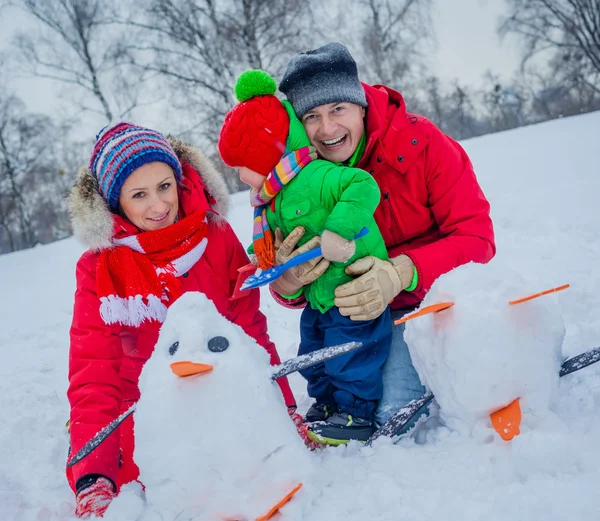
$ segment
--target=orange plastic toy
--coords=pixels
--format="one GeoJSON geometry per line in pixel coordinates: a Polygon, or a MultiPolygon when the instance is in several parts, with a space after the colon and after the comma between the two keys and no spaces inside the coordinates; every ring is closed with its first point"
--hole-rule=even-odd
{"type": "Polygon", "coordinates": [[[302,483],[299,483],[278,502],[265,514],[257,518],[256,521],[266,521],[270,519],[279,509],[291,499],[302,486],[302,483]]]}
{"type": "Polygon", "coordinates": [[[540,292],[526,297],[515,300],[509,301],[509,305],[514,305],[522,303],[545,295],[563,290],[570,287],[569,283],[561,286],[540,292]]]}
{"type": "Polygon", "coordinates": [[[427,306],[421,309],[414,313],[405,316],[400,319],[395,321],[394,324],[397,325],[405,322],[412,319],[432,313],[441,311],[450,308],[455,304],[452,302],[443,302],[427,306]]]}
{"type": "Polygon", "coordinates": [[[520,434],[520,425],[522,417],[522,413],[519,399],[516,399],[509,405],[495,412],[490,415],[491,421],[494,428],[503,440],[508,441],[512,440],[516,435],[520,434]]]}
{"type": "Polygon", "coordinates": [[[174,374],[181,377],[186,377],[203,373],[209,372],[213,370],[213,366],[205,364],[188,361],[178,361],[170,364],[171,369],[174,374]]]}

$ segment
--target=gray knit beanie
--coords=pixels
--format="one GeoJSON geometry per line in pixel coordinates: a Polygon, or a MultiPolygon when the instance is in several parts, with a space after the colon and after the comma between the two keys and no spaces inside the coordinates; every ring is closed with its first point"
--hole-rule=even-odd
{"type": "Polygon", "coordinates": [[[367,102],[364,90],[359,80],[356,63],[348,50],[344,45],[334,42],[313,50],[298,54],[291,59],[287,67],[280,85],[279,90],[286,95],[287,99],[292,105],[299,118],[313,108],[326,104],[344,102],[350,102],[366,108],[367,102]]]}

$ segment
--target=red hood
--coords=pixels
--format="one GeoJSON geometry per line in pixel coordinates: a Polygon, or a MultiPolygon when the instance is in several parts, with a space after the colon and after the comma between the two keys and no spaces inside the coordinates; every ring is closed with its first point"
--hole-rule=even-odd
{"type": "Polygon", "coordinates": [[[362,83],[366,96],[368,104],[366,116],[366,133],[368,137],[364,155],[365,158],[369,157],[376,143],[382,135],[385,136],[389,127],[393,122],[396,129],[402,128],[408,124],[406,105],[403,97],[398,91],[382,85],[374,85],[372,86],[362,83]]]}

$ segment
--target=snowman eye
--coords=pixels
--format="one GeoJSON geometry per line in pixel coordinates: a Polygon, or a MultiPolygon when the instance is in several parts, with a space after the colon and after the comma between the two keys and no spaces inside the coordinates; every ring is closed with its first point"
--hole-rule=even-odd
{"type": "Polygon", "coordinates": [[[208,349],[212,352],[221,352],[226,350],[229,346],[229,342],[226,337],[220,336],[215,336],[208,341],[208,349]]]}
{"type": "Polygon", "coordinates": [[[169,348],[169,353],[172,357],[177,351],[179,346],[179,342],[177,341],[176,340],[169,348]]]}

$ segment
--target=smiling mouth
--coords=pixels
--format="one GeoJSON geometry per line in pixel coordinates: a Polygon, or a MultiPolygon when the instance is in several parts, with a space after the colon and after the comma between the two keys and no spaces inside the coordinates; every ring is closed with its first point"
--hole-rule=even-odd
{"type": "Polygon", "coordinates": [[[322,143],[327,147],[335,147],[343,145],[346,141],[347,135],[345,135],[329,140],[323,140],[322,143]]]}
{"type": "Polygon", "coordinates": [[[150,220],[156,222],[161,222],[165,220],[168,216],[169,215],[169,211],[163,215],[159,217],[155,218],[147,218],[150,220]]]}

